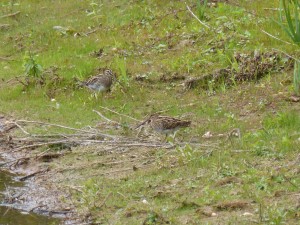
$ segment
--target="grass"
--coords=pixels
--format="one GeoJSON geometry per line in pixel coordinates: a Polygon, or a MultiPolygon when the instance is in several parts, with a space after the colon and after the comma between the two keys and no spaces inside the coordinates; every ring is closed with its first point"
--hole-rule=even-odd
{"type": "MultiPolygon", "coordinates": [[[[81,216],[89,213],[94,223],[137,224],[192,224],[225,224],[249,224],[254,220],[262,224],[296,224],[299,217],[299,209],[295,200],[300,181],[294,161],[299,154],[299,129],[300,125],[299,104],[284,100],[292,93],[292,84],[282,85],[281,81],[285,79],[293,80],[293,70],[287,70],[276,73],[271,73],[259,81],[236,83],[230,87],[224,83],[216,89],[212,80],[207,91],[197,88],[184,92],[180,81],[163,81],[162,77],[171,78],[175,73],[189,77],[199,77],[220,68],[230,67],[234,69],[237,65],[233,58],[235,52],[248,53],[257,49],[264,52],[280,49],[296,57],[300,54],[294,46],[273,39],[261,32],[262,29],[288,42],[288,37],[277,23],[271,19],[278,13],[264,8],[278,8],[277,1],[256,1],[251,4],[243,0],[234,5],[221,3],[215,8],[205,8],[205,23],[214,28],[208,31],[190,15],[183,1],[91,1],[87,0],[59,1],[55,4],[51,1],[4,1],[0,3],[1,16],[21,10],[19,16],[3,18],[1,23],[11,25],[7,30],[1,30],[0,69],[0,113],[17,118],[44,121],[79,128],[97,124],[99,120],[93,109],[103,112],[108,117],[126,124],[133,124],[130,120],[102,110],[101,106],[141,119],[151,112],[167,110],[165,114],[192,119],[194,126],[178,133],[179,141],[194,139],[209,146],[217,144],[218,150],[201,147],[180,147],[169,153],[162,149],[149,152],[143,149],[114,157],[126,161],[130,157],[152,156],[155,160],[148,168],[113,176],[94,175],[109,168],[97,164],[78,170],[67,170],[58,177],[59,183],[82,186],[82,192],[74,192],[72,201],[81,216]],[[76,87],[74,78],[83,79],[95,74],[98,68],[108,67],[116,72],[122,85],[116,85],[111,92],[97,99],[90,98],[92,92],[76,87]],[[14,77],[24,75],[23,59],[28,50],[34,55],[37,64],[42,66],[47,84],[24,88],[22,84],[15,82],[14,77]],[[243,134],[240,140],[222,138],[209,140],[201,138],[204,133],[225,134],[234,128],[239,128],[243,134]],[[247,208],[218,210],[216,205],[235,201],[247,201],[247,208]],[[218,215],[208,216],[201,212],[207,207],[218,215]],[[233,177],[238,180],[221,185],[217,183],[233,177]],[[146,77],[146,82],[136,81],[136,76],[146,77]],[[53,26],[61,26],[66,32],[57,31],[53,26]],[[242,216],[249,211],[253,216],[242,216]],[[102,52],[98,58],[95,52],[102,52]]],[[[97,153],[97,148],[76,147],[68,154],[51,163],[53,170],[92,163],[98,160],[113,160],[97,153]]],[[[32,131],[45,133],[58,131],[41,128],[32,131]]],[[[196,0],[186,2],[196,12],[196,0]]],[[[132,131],[121,131],[132,135],[132,131]]],[[[124,168],[130,166],[125,163],[124,168]]]]}

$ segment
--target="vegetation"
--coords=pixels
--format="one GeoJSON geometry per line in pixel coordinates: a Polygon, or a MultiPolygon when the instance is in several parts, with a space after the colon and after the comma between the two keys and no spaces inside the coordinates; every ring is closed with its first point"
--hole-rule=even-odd
{"type": "MultiPolygon", "coordinates": [[[[95,1],[91,0],[53,1],[24,0],[20,1],[3,0],[0,4],[0,15],[9,15],[20,10],[19,14],[2,18],[0,29],[1,44],[0,49],[0,113],[15,118],[41,121],[79,128],[97,125],[101,119],[93,110],[101,111],[107,117],[122,124],[121,128],[110,129],[110,133],[117,133],[131,138],[136,136],[137,131],[129,129],[137,124],[131,119],[103,109],[104,107],[141,120],[151,113],[161,111],[168,115],[192,120],[192,127],[178,132],[177,143],[173,149],[149,149],[141,147],[132,151],[108,151],[106,155],[98,145],[72,147],[72,151],[50,162],[51,170],[58,171],[53,179],[62,187],[76,187],[71,192],[73,198],[64,200],[76,205],[78,214],[82,218],[88,218],[96,224],[249,224],[255,222],[261,224],[297,224],[299,220],[299,148],[300,106],[298,97],[290,98],[298,86],[292,85],[300,81],[299,76],[293,76],[293,64],[287,54],[299,59],[299,48],[287,43],[294,33],[287,33],[273,18],[278,16],[279,1],[233,1],[218,1],[217,6],[210,6],[208,1],[163,1],[155,0],[141,1],[135,0],[123,1],[111,0],[95,1]],[[111,93],[107,93],[96,99],[90,97],[91,91],[77,86],[75,78],[82,80],[96,74],[101,68],[111,68],[118,76],[120,83],[114,86],[111,93]],[[187,86],[186,81],[200,78],[208,74],[216,74],[215,70],[228,72],[225,79],[211,79],[203,85],[187,86]],[[202,16],[209,29],[197,21],[186,8],[186,3],[197,16],[202,16]],[[33,85],[25,86],[26,77],[39,80],[33,85]],[[233,129],[239,129],[242,137],[236,138],[230,135],[233,129]],[[276,35],[276,40],[265,33],[276,35]],[[242,79],[244,74],[251,74],[251,79],[247,76],[242,79]]],[[[26,128],[28,132],[42,134],[61,133],[60,129],[43,126],[39,128],[26,128]]],[[[288,24],[284,26],[295,29],[295,23],[291,22],[298,14],[297,9],[294,15],[285,11],[288,24]]],[[[294,70],[299,74],[299,65],[294,70]]]]}
{"type": "MultiPolygon", "coordinates": [[[[295,44],[300,45],[300,25],[299,16],[300,4],[298,1],[294,0],[288,2],[285,0],[281,0],[281,8],[284,13],[283,12],[282,14],[280,10],[280,23],[281,26],[286,32],[295,44]],[[285,17],[286,19],[286,24],[284,19],[282,18],[285,17]],[[292,11],[294,15],[292,17],[292,11]],[[285,16],[281,15],[284,14],[285,16]]],[[[298,60],[295,60],[295,63],[294,68],[295,66],[294,75],[294,89],[296,94],[300,96],[300,72],[299,68],[300,64],[298,60]]]]}

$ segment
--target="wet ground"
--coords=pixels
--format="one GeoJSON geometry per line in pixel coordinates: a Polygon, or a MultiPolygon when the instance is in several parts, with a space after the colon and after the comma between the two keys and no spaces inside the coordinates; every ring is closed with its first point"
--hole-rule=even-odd
{"type": "MultiPolygon", "coordinates": [[[[0,225],[55,225],[59,224],[60,220],[39,215],[33,213],[29,213],[23,210],[19,210],[12,208],[12,205],[6,204],[8,196],[3,194],[9,189],[12,193],[15,188],[19,189],[23,187],[25,192],[27,187],[24,187],[24,183],[17,181],[16,176],[0,169],[0,221],[0,225]]],[[[18,206],[14,204],[14,207],[18,208],[18,206]]],[[[13,197],[13,192],[12,195],[13,197]]]]}

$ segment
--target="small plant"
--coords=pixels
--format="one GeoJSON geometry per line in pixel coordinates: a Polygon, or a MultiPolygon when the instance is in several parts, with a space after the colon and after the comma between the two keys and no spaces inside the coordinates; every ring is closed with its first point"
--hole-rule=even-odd
{"type": "MultiPolygon", "coordinates": [[[[292,40],[293,42],[299,46],[300,46],[300,20],[299,16],[300,4],[297,0],[281,0],[280,3],[280,8],[283,10],[280,10],[280,22],[279,24],[292,40]],[[284,12],[284,16],[283,16],[282,11],[284,12]],[[286,24],[284,18],[285,17],[286,20],[286,24]]],[[[294,90],[297,95],[300,95],[300,70],[299,61],[295,60],[294,73],[294,90]]]]}
{"type": "Polygon", "coordinates": [[[37,63],[35,58],[30,52],[26,52],[25,56],[24,57],[24,65],[23,65],[25,69],[25,75],[29,77],[40,78],[41,78],[43,69],[41,65],[37,63]]]}
{"type": "Polygon", "coordinates": [[[190,145],[187,144],[183,147],[178,146],[176,149],[179,154],[180,154],[179,159],[179,160],[182,164],[186,164],[187,162],[192,161],[195,157],[194,151],[190,145]]]}
{"type": "Polygon", "coordinates": [[[215,86],[215,80],[213,79],[209,81],[208,82],[208,95],[210,96],[215,94],[214,88],[215,86]]]}
{"type": "Polygon", "coordinates": [[[207,7],[207,0],[198,0],[197,3],[197,9],[198,17],[200,20],[204,20],[206,19],[205,14],[207,7]]]}
{"type": "Polygon", "coordinates": [[[265,191],[267,190],[268,185],[264,177],[263,177],[257,182],[256,183],[256,187],[258,190],[265,191]]]}
{"type": "Polygon", "coordinates": [[[300,63],[299,61],[295,61],[294,68],[294,78],[293,82],[294,86],[294,90],[296,94],[296,95],[300,95],[300,63]]]}
{"type": "Polygon", "coordinates": [[[158,214],[154,213],[156,212],[152,212],[148,214],[146,219],[143,224],[147,225],[156,224],[156,221],[157,223],[159,217],[158,214]]]}
{"type": "Polygon", "coordinates": [[[278,11],[280,12],[280,23],[279,23],[282,28],[289,36],[293,41],[295,44],[300,45],[300,24],[299,15],[300,3],[296,0],[281,0],[280,5],[282,10],[278,11]],[[285,17],[287,25],[285,22],[284,18],[285,17]],[[284,12],[284,16],[283,16],[282,11],[284,12]],[[291,15],[293,12],[293,18],[292,15],[291,15]]]}

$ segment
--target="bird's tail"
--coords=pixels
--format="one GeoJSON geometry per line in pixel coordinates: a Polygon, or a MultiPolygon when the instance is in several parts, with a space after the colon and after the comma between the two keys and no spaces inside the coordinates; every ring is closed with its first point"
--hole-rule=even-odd
{"type": "Polygon", "coordinates": [[[179,124],[183,127],[189,127],[191,125],[191,121],[181,121],[181,124],[179,124]]]}

